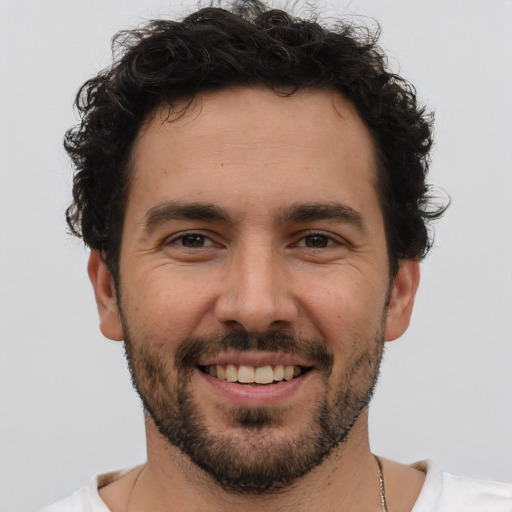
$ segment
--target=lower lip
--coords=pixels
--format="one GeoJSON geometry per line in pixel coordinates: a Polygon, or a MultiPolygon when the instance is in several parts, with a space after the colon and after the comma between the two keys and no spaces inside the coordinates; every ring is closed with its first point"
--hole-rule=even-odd
{"type": "Polygon", "coordinates": [[[280,404],[297,393],[306,380],[310,378],[312,371],[306,373],[289,381],[282,381],[267,385],[255,386],[233,383],[213,377],[204,373],[197,369],[196,372],[209,387],[217,394],[225,398],[232,404],[245,407],[257,407],[275,405],[280,404]]]}

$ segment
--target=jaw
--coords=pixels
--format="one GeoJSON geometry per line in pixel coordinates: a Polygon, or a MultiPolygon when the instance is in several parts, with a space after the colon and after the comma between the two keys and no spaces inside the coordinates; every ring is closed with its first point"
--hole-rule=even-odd
{"type": "MultiPolygon", "coordinates": [[[[270,504],[269,499],[280,510],[288,510],[303,511],[315,509],[318,504],[316,499],[308,505],[309,500],[313,495],[327,498],[329,493],[334,494],[332,503],[343,501],[343,495],[352,493],[352,488],[358,488],[364,479],[360,466],[369,455],[373,465],[368,439],[368,412],[366,407],[358,417],[347,439],[327,454],[318,457],[315,463],[301,474],[291,478],[288,482],[256,490],[231,488],[229,484],[222,484],[199,464],[179,448],[170,444],[158,429],[150,415],[146,415],[147,451],[147,465],[155,483],[161,479],[161,488],[167,498],[170,487],[179,494],[181,489],[183,494],[192,492],[197,502],[204,501],[204,510],[222,510],[231,503],[239,503],[241,508],[255,506],[257,510],[264,509],[270,504]],[[353,486],[344,484],[357,476],[353,486]],[[220,507],[211,506],[216,502],[220,507]],[[342,487],[337,486],[342,481],[342,487]]],[[[245,455],[229,453],[228,457],[221,457],[222,464],[231,464],[242,457],[263,469],[269,461],[265,459],[276,452],[275,447],[263,448],[259,444],[265,441],[265,430],[238,427],[225,433],[232,441],[247,441],[245,455]],[[257,453],[265,452],[263,458],[258,461],[254,461],[252,450],[257,453]]],[[[272,427],[272,441],[279,443],[290,440],[290,430],[272,427]]],[[[293,454],[300,443],[291,438],[289,455],[293,454]]],[[[311,433],[306,430],[302,432],[296,429],[291,433],[298,438],[311,433]]],[[[294,461],[285,455],[283,465],[287,466],[294,461]]]]}
{"type": "Polygon", "coordinates": [[[364,349],[379,345],[373,337],[357,342],[360,352],[349,360],[338,358],[335,365],[333,358],[308,356],[307,350],[302,352],[305,361],[299,359],[300,349],[288,354],[259,351],[219,351],[219,340],[204,341],[182,346],[189,349],[176,352],[174,361],[164,359],[147,345],[126,343],[132,348],[127,354],[137,388],[152,419],[153,429],[164,442],[159,444],[163,451],[152,456],[175,462],[182,459],[190,462],[192,481],[200,475],[205,484],[212,480],[220,489],[230,493],[269,494],[289,486],[338,453],[370,396],[380,355],[364,349]],[[218,376],[218,365],[235,365],[237,381],[231,382],[218,376]],[[255,383],[258,369],[270,365],[274,374],[273,382],[255,383]],[[274,380],[282,365],[297,367],[297,375],[289,380],[274,380]],[[240,366],[253,367],[252,378],[246,379],[246,369],[240,373],[240,366]],[[317,365],[309,366],[307,361],[318,361],[317,365]],[[200,350],[211,346],[212,350],[200,350]]]}

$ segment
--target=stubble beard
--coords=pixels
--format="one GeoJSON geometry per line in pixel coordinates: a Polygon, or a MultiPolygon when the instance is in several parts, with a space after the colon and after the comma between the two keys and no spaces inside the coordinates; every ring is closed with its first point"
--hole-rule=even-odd
{"type": "Polygon", "coordinates": [[[370,401],[377,381],[384,343],[382,327],[377,332],[352,341],[354,350],[360,350],[352,364],[338,379],[331,392],[328,382],[333,366],[333,357],[322,340],[301,339],[285,333],[272,332],[256,335],[238,333],[212,338],[185,339],[178,348],[174,362],[165,361],[148,342],[133,339],[124,320],[126,355],[133,383],[142,401],[146,414],[150,415],[159,431],[170,444],[178,448],[228,493],[261,495],[274,493],[289,486],[318,466],[347,438],[357,418],[370,401]],[[305,415],[310,419],[294,426],[295,437],[274,434],[286,422],[287,410],[277,407],[233,408],[225,412],[225,421],[242,435],[226,434],[213,429],[192,395],[190,383],[199,355],[220,353],[229,350],[256,350],[284,352],[302,356],[313,362],[324,382],[324,391],[314,404],[304,404],[305,415]]]}

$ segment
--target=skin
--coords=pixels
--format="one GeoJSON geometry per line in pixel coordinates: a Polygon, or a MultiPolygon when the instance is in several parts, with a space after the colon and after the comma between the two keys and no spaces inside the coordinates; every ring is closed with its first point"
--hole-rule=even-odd
{"type": "MultiPolygon", "coordinates": [[[[276,401],[259,397],[259,406],[271,405],[285,411],[283,424],[268,429],[268,443],[297,438],[301,429],[311,421],[310,405],[323,396],[333,398],[334,388],[362,351],[371,352],[379,331],[387,342],[398,337],[407,329],[419,280],[418,261],[401,261],[397,276],[390,279],[383,219],[376,191],[375,157],[371,137],[352,104],[335,93],[324,91],[301,91],[288,98],[263,89],[239,89],[201,95],[181,119],[167,123],[167,109],[159,109],[141,129],[132,155],[133,181],[127,204],[120,260],[120,305],[117,301],[113,280],[99,252],[92,251],[88,270],[95,292],[103,335],[116,341],[125,338],[120,308],[133,338],[172,362],[177,347],[186,337],[219,335],[235,331],[258,333],[281,329],[309,339],[322,339],[335,361],[327,382],[313,369],[293,393],[276,401]],[[176,203],[204,203],[220,208],[230,219],[198,220],[160,216],[158,222],[147,222],[156,207],[176,203]],[[323,219],[285,219],[282,212],[299,204],[341,205],[358,219],[337,216],[323,219]],[[199,247],[186,247],[189,234],[201,235],[199,247]]],[[[357,419],[349,437],[324,462],[282,493],[259,497],[228,494],[159,433],[150,415],[146,417],[148,459],[146,464],[99,491],[110,510],[188,510],[217,511],[238,508],[249,510],[380,510],[377,471],[368,443],[368,416],[366,408],[357,419]]],[[[197,371],[191,376],[190,391],[213,432],[229,432],[251,457],[250,431],[230,424],[226,416],[229,408],[238,406],[230,395],[218,391],[197,371]]],[[[420,490],[425,475],[409,467],[383,461],[388,504],[393,512],[410,511],[420,490]]]]}

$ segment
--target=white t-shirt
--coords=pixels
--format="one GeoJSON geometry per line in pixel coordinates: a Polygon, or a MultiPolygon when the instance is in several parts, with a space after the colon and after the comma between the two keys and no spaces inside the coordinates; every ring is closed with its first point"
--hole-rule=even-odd
{"type": "MultiPolygon", "coordinates": [[[[512,484],[499,483],[458,476],[441,471],[432,461],[423,461],[412,464],[413,467],[426,473],[424,485],[414,507],[411,512],[512,512],[512,484]]],[[[111,512],[101,499],[98,489],[119,478],[133,468],[107,473],[93,477],[87,486],[75,492],[72,496],[42,510],[41,512],[111,512]]]]}

